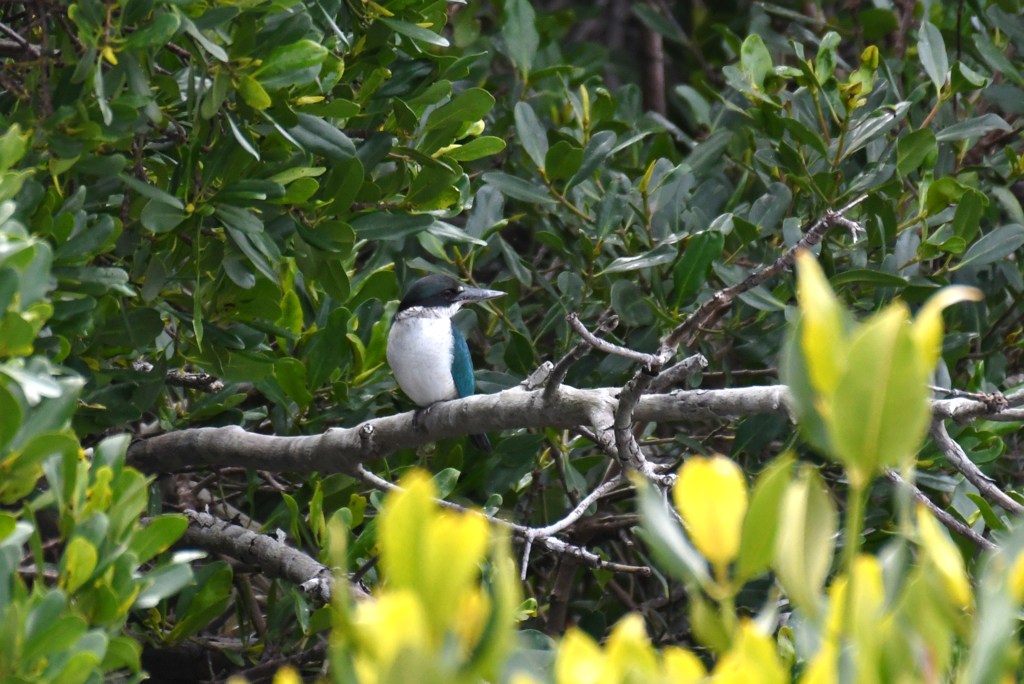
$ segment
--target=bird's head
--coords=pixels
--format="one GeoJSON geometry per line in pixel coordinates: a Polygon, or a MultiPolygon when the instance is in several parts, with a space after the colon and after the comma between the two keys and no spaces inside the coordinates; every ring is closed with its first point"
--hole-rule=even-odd
{"type": "Polygon", "coordinates": [[[459,310],[462,305],[484,301],[503,296],[504,292],[467,286],[446,275],[433,274],[424,277],[413,283],[399,304],[398,313],[414,309],[421,309],[428,313],[432,311],[443,312],[450,316],[459,310]]]}

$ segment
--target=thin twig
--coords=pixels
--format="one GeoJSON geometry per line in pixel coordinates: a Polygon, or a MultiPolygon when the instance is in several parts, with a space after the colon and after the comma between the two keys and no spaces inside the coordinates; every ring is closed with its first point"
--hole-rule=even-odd
{"type": "Polygon", "coordinates": [[[1006,494],[972,462],[958,443],[949,436],[944,423],[941,419],[937,419],[932,422],[930,433],[933,439],[948,461],[972,484],[978,489],[983,498],[1001,507],[1011,514],[1018,514],[1024,511],[1024,507],[1006,494]]]}
{"type": "Polygon", "coordinates": [[[937,519],[951,531],[964,537],[983,550],[990,550],[998,548],[997,545],[984,537],[937,505],[915,485],[902,478],[900,474],[894,470],[888,470],[884,473],[888,479],[898,485],[907,488],[917,501],[923,504],[934,514],[937,519]]]}
{"type": "MultiPolygon", "coordinates": [[[[554,536],[538,536],[533,533],[533,539],[540,542],[552,552],[569,556],[595,568],[610,570],[614,572],[647,576],[651,575],[651,569],[646,566],[634,566],[607,561],[585,548],[568,543],[554,536]]],[[[445,508],[463,513],[473,512],[482,515],[492,523],[510,530],[519,538],[527,539],[536,528],[531,528],[466,508],[457,504],[440,499],[435,502],[445,508]]],[[[360,465],[356,467],[354,474],[373,486],[386,491],[401,491],[400,487],[368,471],[360,465]]],[[[558,525],[561,521],[553,524],[558,525]]]]}
{"type": "Polygon", "coordinates": [[[836,225],[859,230],[859,226],[845,217],[846,213],[867,199],[868,195],[864,194],[856,198],[838,210],[826,210],[823,216],[810,226],[799,241],[771,264],[760,269],[744,280],[737,284],[717,292],[693,312],[662,341],[662,354],[666,351],[673,353],[680,344],[691,344],[696,331],[716,319],[739,295],[751,290],[792,265],[798,252],[812,247],[819,243],[827,231],[836,225]]]}
{"type": "Polygon", "coordinates": [[[609,342],[598,337],[589,331],[580,320],[578,314],[572,312],[566,316],[567,322],[587,344],[598,350],[609,354],[621,356],[649,367],[658,363],[659,356],[657,355],[640,352],[609,342]]]}
{"type": "MultiPolygon", "coordinates": [[[[593,348],[592,344],[585,340],[578,343],[556,363],[551,369],[546,381],[544,395],[547,400],[553,395],[564,380],[570,368],[593,348]]],[[[618,317],[607,311],[598,319],[597,330],[598,334],[614,329],[618,323],[618,317]]],[[[569,314],[575,317],[576,322],[582,327],[577,314],[569,314]]]]}

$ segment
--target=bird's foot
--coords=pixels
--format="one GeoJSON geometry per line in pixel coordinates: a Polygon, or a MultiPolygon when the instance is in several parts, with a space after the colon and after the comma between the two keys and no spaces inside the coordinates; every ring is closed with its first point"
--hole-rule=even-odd
{"type": "Polygon", "coordinates": [[[424,407],[415,409],[412,422],[413,428],[418,431],[424,433],[428,431],[427,427],[424,422],[425,419],[429,413],[437,403],[424,407]]]}

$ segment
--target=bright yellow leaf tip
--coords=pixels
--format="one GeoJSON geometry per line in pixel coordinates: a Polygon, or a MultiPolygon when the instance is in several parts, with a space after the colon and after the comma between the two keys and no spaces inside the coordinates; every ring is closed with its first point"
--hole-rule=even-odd
{"type": "Polygon", "coordinates": [[[845,366],[844,362],[847,340],[844,328],[843,309],[815,257],[807,251],[799,251],[796,257],[798,275],[797,298],[802,314],[802,329],[800,348],[807,361],[809,379],[816,392],[825,395],[831,394],[838,384],[845,366]]]}
{"type": "Polygon", "coordinates": [[[934,369],[940,355],[943,333],[942,311],[953,304],[965,301],[980,301],[984,295],[977,288],[966,286],[950,286],[942,289],[927,300],[918,313],[913,324],[912,335],[922,360],[924,370],[929,373],[934,369]]]}
{"type": "Polygon", "coordinates": [[[962,608],[969,608],[972,603],[972,592],[962,555],[956,546],[924,505],[917,505],[917,524],[920,541],[923,550],[941,577],[943,585],[954,604],[962,608]]]}
{"type": "Polygon", "coordinates": [[[753,681],[762,684],[781,684],[788,683],[790,679],[777,653],[774,641],[759,631],[758,627],[750,620],[743,620],[740,625],[738,636],[732,648],[719,660],[712,674],[712,681],[716,684],[748,684],[753,681]]]}
{"type": "Polygon", "coordinates": [[[731,460],[722,456],[708,457],[693,457],[687,460],[680,470],[673,494],[676,507],[684,521],[690,537],[696,547],[715,567],[718,574],[723,574],[726,567],[738,556],[743,520],[748,506],[747,485],[742,470],[731,460]]]}

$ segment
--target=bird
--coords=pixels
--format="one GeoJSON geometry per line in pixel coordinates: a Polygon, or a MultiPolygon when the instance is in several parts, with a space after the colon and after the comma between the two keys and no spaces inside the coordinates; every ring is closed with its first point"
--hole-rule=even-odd
{"type": "MultiPolygon", "coordinates": [[[[486,301],[505,295],[502,291],[470,287],[447,275],[433,274],[419,279],[412,284],[400,302],[389,331],[386,354],[389,365],[400,388],[419,407],[426,409],[439,402],[470,396],[476,391],[473,366],[467,342],[452,318],[463,305],[486,301]]],[[[490,451],[490,442],[486,435],[470,435],[470,442],[482,451],[490,451]]]]}

